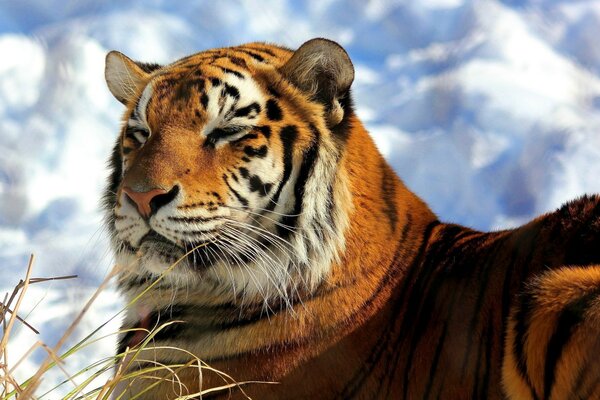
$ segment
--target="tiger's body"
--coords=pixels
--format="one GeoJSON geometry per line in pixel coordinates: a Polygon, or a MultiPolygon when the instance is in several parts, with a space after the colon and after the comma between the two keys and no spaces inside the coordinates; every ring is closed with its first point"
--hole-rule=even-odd
{"type": "MultiPolygon", "coordinates": [[[[129,300],[156,284],[130,308],[122,327],[148,329],[175,320],[157,331],[142,358],[166,364],[187,363],[194,356],[240,381],[273,381],[279,384],[256,383],[209,394],[215,398],[314,399],[543,399],[600,398],[600,360],[594,355],[600,347],[600,196],[583,197],[514,230],[486,233],[442,222],[395,176],[353,111],[349,91],[353,76],[352,64],[338,44],[320,39],[307,42],[296,52],[273,45],[255,44],[201,52],[164,67],[137,63],[116,52],[107,56],[107,80],[112,93],[127,106],[123,131],[113,155],[113,172],[106,200],[117,258],[123,269],[119,285],[129,300]]],[[[150,378],[125,382],[120,389],[126,396],[143,393],[142,399],[173,398],[221,385],[224,381],[214,372],[190,367],[178,369],[178,382],[165,382],[149,389],[150,378]]],[[[145,336],[132,331],[120,337],[120,352],[139,345],[145,336]]]]}

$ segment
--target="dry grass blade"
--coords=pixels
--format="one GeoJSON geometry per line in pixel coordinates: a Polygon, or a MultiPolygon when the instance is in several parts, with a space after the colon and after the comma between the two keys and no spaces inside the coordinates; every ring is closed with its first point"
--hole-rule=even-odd
{"type": "Polygon", "coordinates": [[[70,325],[54,347],[50,350],[49,354],[32,378],[28,382],[28,384],[22,394],[25,398],[32,397],[36,389],[39,385],[43,375],[47,370],[55,357],[61,358],[57,356],[61,348],[73,332],[93,303],[108,284],[108,283],[113,276],[110,273],[103,281],[91,297],[86,303],[75,319],[70,325]]]}
{"type": "Polygon", "coordinates": [[[52,368],[57,366],[66,374],[66,379],[39,397],[45,398],[56,389],[69,382],[75,387],[62,397],[64,400],[75,399],[96,399],[121,398],[126,394],[117,387],[127,387],[133,382],[146,381],[141,392],[135,394],[133,398],[144,396],[155,387],[166,382],[180,389],[180,400],[195,398],[208,394],[237,388],[243,396],[250,399],[241,386],[252,384],[274,384],[275,382],[250,381],[238,382],[230,376],[209,366],[187,350],[170,346],[154,346],[154,336],[168,325],[182,321],[169,321],[146,332],[146,338],[137,346],[127,349],[121,354],[94,361],[84,368],[73,374],[69,374],[62,366],[65,359],[97,341],[117,333],[123,334],[123,330],[99,338],[95,335],[111,321],[137,302],[162,280],[164,276],[185,258],[203,244],[192,249],[167,268],[149,285],[122,309],[77,343],[61,354],[61,349],[110,280],[120,272],[116,266],[97,288],[54,347],[50,347],[40,341],[33,344],[15,365],[9,367],[6,350],[10,333],[15,321],[20,321],[37,333],[33,327],[17,315],[29,284],[75,278],[75,274],[50,278],[30,278],[34,257],[30,258],[25,279],[17,284],[9,297],[8,292],[0,304],[3,319],[4,335],[0,344],[0,371],[4,372],[0,379],[0,400],[17,398],[23,400],[32,399],[44,376],[52,368]],[[31,377],[22,383],[15,380],[13,374],[17,366],[30,356],[34,350],[41,347],[47,351],[47,356],[31,377]],[[159,363],[155,360],[140,359],[143,351],[151,352],[161,349],[180,352],[188,362],[176,363],[168,365],[159,363]],[[197,371],[200,389],[196,393],[185,386],[178,373],[191,368],[197,371]],[[203,389],[201,385],[203,370],[216,374],[224,381],[221,386],[203,389]],[[91,384],[112,370],[115,371],[110,378],[90,390],[91,384]],[[146,368],[132,367],[133,361],[145,363],[146,368]]]}
{"type": "Polygon", "coordinates": [[[7,324],[1,341],[0,342],[0,357],[4,356],[12,328],[16,319],[18,310],[24,298],[26,292],[29,285],[29,281],[34,260],[34,255],[32,254],[29,261],[26,273],[26,276],[24,281],[19,282],[10,298],[2,310],[3,318],[4,318],[8,308],[19,291],[20,291],[14,310],[7,324]]]}
{"type": "Polygon", "coordinates": [[[2,391],[0,394],[1,399],[13,397],[17,392],[20,398],[25,398],[23,384],[18,383],[13,376],[14,371],[24,360],[28,358],[35,349],[46,346],[42,342],[38,341],[31,346],[19,360],[15,364],[11,366],[8,360],[7,348],[15,322],[19,321],[34,332],[36,335],[40,332],[36,329],[23,318],[18,315],[18,310],[20,309],[29,285],[33,284],[59,280],[71,279],[76,277],[76,275],[61,276],[46,278],[32,278],[31,275],[35,258],[33,253],[29,259],[24,280],[20,280],[14,287],[10,297],[7,292],[2,302],[0,302],[0,313],[2,317],[3,336],[0,342],[0,359],[2,359],[1,368],[3,373],[0,377],[2,391]],[[13,303],[16,298],[16,302],[13,308],[13,303]]]}
{"type": "MultiPolygon", "coordinates": [[[[8,359],[6,349],[4,355],[4,361],[1,366],[1,367],[4,372],[2,376],[1,382],[3,390],[2,389],[2,394],[6,394],[9,390],[9,386],[11,383],[9,377],[10,371],[8,371],[8,359]]],[[[2,316],[2,320],[3,332],[5,332],[7,327],[7,322],[5,317],[6,313],[3,306],[1,314],[2,316]]],[[[8,297],[8,293],[6,293],[3,302],[4,305],[6,302],[8,297]]]]}
{"type": "Polygon", "coordinates": [[[0,308],[2,308],[2,314],[6,313],[7,312],[15,315],[16,319],[22,323],[30,329],[36,334],[39,334],[40,332],[32,326],[24,319],[20,317],[17,313],[12,310],[6,305],[2,302],[0,302],[0,308]]]}
{"type": "Polygon", "coordinates": [[[17,318],[17,312],[21,305],[28,287],[34,260],[34,256],[31,254],[26,272],[26,276],[24,281],[20,281],[14,289],[9,299],[6,296],[2,305],[3,331],[3,336],[0,342],[0,357],[3,361],[3,369],[4,373],[2,377],[2,385],[4,389],[3,397],[12,388],[21,392],[21,388],[12,377],[9,370],[9,365],[7,351],[7,346],[11,331],[17,318]],[[17,301],[14,307],[14,311],[10,312],[11,315],[7,323],[6,320],[6,315],[12,302],[15,298],[18,295],[17,301]]]}
{"type": "Polygon", "coordinates": [[[66,275],[68,276],[63,276],[44,278],[30,278],[30,282],[31,284],[38,283],[53,281],[62,280],[73,279],[78,277],[78,275],[66,275]]]}

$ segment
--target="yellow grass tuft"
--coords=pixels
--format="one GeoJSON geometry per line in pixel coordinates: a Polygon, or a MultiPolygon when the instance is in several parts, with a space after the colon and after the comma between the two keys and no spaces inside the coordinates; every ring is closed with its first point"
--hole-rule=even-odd
{"type": "Polygon", "coordinates": [[[168,326],[182,321],[171,321],[146,331],[147,336],[138,346],[128,348],[121,354],[97,360],[74,374],[69,374],[63,366],[68,358],[79,351],[109,336],[125,333],[125,330],[100,337],[95,336],[100,330],[134,304],[153,287],[184,258],[187,254],[174,263],[156,280],[120,311],[103,323],[72,347],[63,352],[62,348],[99,295],[119,272],[117,266],[112,270],[96,290],[63,334],[55,346],[51,347],[40,341],[34,342],[21,358],[13,363],[8,354],[7,348],[10,341],[10,335],[15,323],[21,323],[36,333],[40,333],[23,318],[19,316],[19,309],[30,285],[56,280],[73,279],[77,276],[62,276],[47,278],[31,278],[34,256],[30,257],[24,279],[17,284],[10,295],[7,293],[0,305],[3,333],[0,343],[0,400],[56,399],[55,390],[69,383],[73,388],[61,399],[126,399],[123,394],[118,395],[118,391],[144,379],[144,391],[129,399],[137,398],[165,381],[170,383],[181,394],[177,399],[189,399],[216,392],[237,389],[249,399],[242,387],[249,384],[264,383],[274,383],[256,381],[240,382],[223,372],[215,369],[184,349],[155,346],[152,341],[155,335],[168,326]],[[216,374],[224,381],[221,386],[203,389],[191,394],[178,377],[179,372],[194,368],[198,375],[198,381],[202,383],[202,375],[206,370],[216,374]],[[144,350],[158,350],[162,348],[182,352],[191,360],[185,363],[165,365],[143,357],[144,350]],[[30,378],[20,382],[15,377],[15,372],[34,351],[41,348],[48,354],[30,378]],[[47,392],[40,394],[36,392],[48,371],[57,368],[64,372],[65,380],[59,383],[47,392]],[[111,377],[98,386],[98,379],[114,370],[111,377]],[[142,364],[144,368],[131,368],[142,364]]]}

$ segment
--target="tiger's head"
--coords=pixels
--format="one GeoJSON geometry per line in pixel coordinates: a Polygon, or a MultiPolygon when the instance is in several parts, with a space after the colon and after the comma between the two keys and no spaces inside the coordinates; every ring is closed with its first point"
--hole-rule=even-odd
{"type": "Polygon", "coordinates": [[[289,299],[300,291],[313,290],[326,276],[344,244],[344,232],[348,225],[349,189],[345,170],[339,166],[344,160],[344,141],[349,129],[352,110],[349,91],[355,71],[346,52],[336,42],[313,38],[296,51],[261,43],[205,51],[184,58],[165,66],[135,62],[119,52],[110,52],[106,59],[106,80],[111,93],[126,106],[121,132],[111,159],[112,172],[105,198],[107,220],[118,264],[124,267],[129,280],[154,279],[180,260],[164,278],[170,285],[200,288],[233,299],[289,299]]]}

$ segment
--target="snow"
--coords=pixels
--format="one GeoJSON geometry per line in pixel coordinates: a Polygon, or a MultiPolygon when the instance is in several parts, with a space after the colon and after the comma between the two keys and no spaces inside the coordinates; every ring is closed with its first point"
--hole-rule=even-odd
{"type": "MultiPolygon", "coordinates": [[[[392,166],[411,189],[424,198],[441,218],[483,229],[495,229],[517,225],[584,193],[600,192],[600,25],[600,1],[563,1],[433,0],[410,2],[395,0],[347,1],[323,0],[264,2],[256,0],[177,2],[146,0],[131,2],[78,0],[73,2],[0,1],[0,288],[6,292],[22,277],[29,253],[37,254],[34,276],[80,275],[78,279],[33,286],[24,311],[45,342],[53,345],[112,266],[102,223],[99,201],[106,176],[105,164],[117,133],[121,108],[104,86],[103,69],[105,53],[114,48],[143,61],[167,62],[201,49],[259,40],[275,42],[294,47],[312,37],[325,36],[344,44],[356,66],[355,96],[358,112],[392,166]]],[[[72,336],[71,345],[115,314],[122,305],[113,288],[105,292],[72,336]]],[[[64,367],[75,372],[91,361],[114,353],[114,338],[109,338],[71,358],[64,367]]],[[[9,350],[14,361],[38,338],[18,324],[9,350]]],[[[22,379],[30,375],[44,354],[37,351],[16,373],[22,379]]],[[[60,382],[63,377],[58,369],[44,381],[43,391],[60,382]]],[[[55,398],[70,388],[66,384],[47,398],[55,398]]],[[[118,317],[106,329],[118,330],[118,317]]]]}

